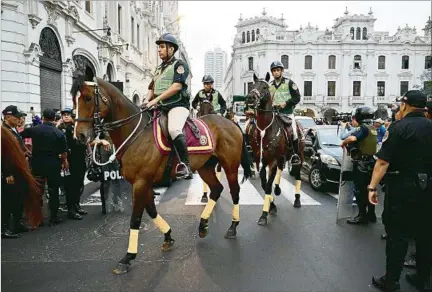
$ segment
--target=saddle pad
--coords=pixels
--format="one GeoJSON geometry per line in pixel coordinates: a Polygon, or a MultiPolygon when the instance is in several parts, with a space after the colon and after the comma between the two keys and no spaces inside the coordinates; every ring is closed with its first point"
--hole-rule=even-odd
{"type": "MultiPolygon", "coordinates": [[[[195,134],[193,132],[191,127],[187,121],[183,129],[183,130],[188,148],[188,152],[191,154],[208,154],[213,152],[214,148],[214,143],[212,134],[208,127],[205,123],[198,119],[191,119],[197,125],[200,134],[200,138],[196,138],[195,134]]],[[[172,150],[171,146],[161,128],[159,120],[159,116],[153,123],[153,131],[156,144],[158,149],[162,155],[168,155],[172,150]]]]}

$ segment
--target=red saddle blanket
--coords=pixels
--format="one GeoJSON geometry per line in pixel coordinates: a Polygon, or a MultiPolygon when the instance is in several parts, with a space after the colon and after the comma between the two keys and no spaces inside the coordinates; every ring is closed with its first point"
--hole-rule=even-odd
{"type": "MultiPolygon", "coordinates": [[[[183,128],[183,133],[185,136],[189,154],[205,154],[212,153],[214,149],[214,142],[212,134],[209,129],[207,125],[202,121],[198,119],[188,119],[183,128]],[[195,123],[199,131],[199,138],[196,137],[190,124],[191,122],[195,123]]],[[[168,155],[172,150],[171,145],[168,141],[167,137],[168,133],[167,128],[167,118],[164,116],[158,116],[153,123],[153,131],[156,145],[158,149],[162,155],[168,155]]]]}

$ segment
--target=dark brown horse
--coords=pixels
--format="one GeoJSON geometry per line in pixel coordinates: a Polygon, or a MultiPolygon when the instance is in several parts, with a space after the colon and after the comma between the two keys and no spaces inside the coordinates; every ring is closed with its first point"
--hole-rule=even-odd
{"type": "MultiPolygon", "coordinates": [[[[174,241],[171,236],[172,229],[168,224],[157,212],[152,193],[152,185],[161,181],[168,159],[168,155],[163,155],[156,146],[153,126],[154,120],[148,109],[142,110],[129,100],[113,85],[99,78],[92,82],[84,81],[84,74],[76,71],[71,91],[76,112],[76,135],[83,144],[93,140],[99,130],[104,129],[108,131],[117,150],[116,157],[122,164],[122,175],[133,185],[133,209],[130,224],[129,248],[126,254],[119,262],[113,273],[122,274],[127,272],[132,260],[136,258],[138,245],[138,233],[144,208],[155,224],[164,235],[164,242],[162,248],[165,252],[173,247],[174,241]]],[[[245,173],[244,180],[250,176],[250,168],[248,162],[246,148],[241,131],[230,121],[217,115],[207,115],[200,118],[207,126],[212,134],[214,147],[210,154],[190,155],[191,169],[197,171],[202,178],[210,187],[210,199],[202,213],[199,228],[199,237],[206,237],[209,229],[208,220],[223,190],[223,186],[216,177],[215,168],[216,164],[220,163],[224,169],[228,182],[233,202],[232,224],[225,235],[226,238],[236,238],[236,229],[239,222],[239,196],[240,188],[238,180],[238,170],[241,163],[245,173]]],[[[170,173],[171,177],[176,176],[173,168],[170,173]]]]}
{"type": "Polygon", "coordinates": [[[19,143],[14,135],[9,130],[2,126],[1,127],[1,158],[2,173],[9,174],[14,177],[14,182],[10,187],[17,193],[22,194],[26,198],[25,203],[25,212],[28,223],[34,228],[40,225],[43,218],[42,214],[41,201],[42,186],[37,181],[32,174],[24,153],[19,143]]]}
{"type": "MultiPolygon", "coordinates": [[[[276,214],[277,210],[272,193],[273,182],[275,182],[275,195],[279,196],[281,192],[279,185],[282,171],[286,163],[293,156],[293,134],[291,126],[289,131],[286,136],[283,128],[285,128],[273,106],[273,98],[269,90],[270,86],[268,82],[271,74],[267,73],[265,80],[260,80],[254,73],[254,88],[248,93],[245,102],[248,107],[255,110],[255,116],[256,122],[248,125],[249,142],[253,150],[255,163],[259,169],[261,184],[265,192],[265,196],[263,212],[258,222],[259,225],[266,225],[268,213],[271,215],[276,214]],[[267,165],[269,169],[269,176],[267,181],[266,172],[267,165]],[[259,166],[261,162],[263,166],[259,166]]],[[[301,140],[299,148],[301,164],[297,165],[293,165],[292,171],[296,179],[294,208],[301,207],[300,196],[300,190],[301,184],[300,171],[304,158],[303,154],[304,142],[301,140]]]]}

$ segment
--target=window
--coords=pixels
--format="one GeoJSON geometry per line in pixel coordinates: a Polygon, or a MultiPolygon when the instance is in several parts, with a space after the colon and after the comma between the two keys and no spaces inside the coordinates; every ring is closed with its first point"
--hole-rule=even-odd
{"type": "Polygon", "coordinates": [[[250,40],[250,33],[251,32],[247,31],[247,41],[249,44],[250,40]]]}
{"type": "Polygon", "coordinates": [[[406,56],[406,55],[402,57],[402,69],[409,69],[409,56],[406,56]]]}
{"type": "Polygon", "coordinates": [[[355,32],[355,31],[354,27],[351,27],[350,32],[351,39],[354,40],[355,32]]]}
{"type": "Polygon", "coordinates": [[[332,55],[330,55],[328,59],[328,69],[335,69],[336,65],[335,67],[336,63],[335,65],[336,61],[336,56],[332,55]]]}
{"type": "Polygon", "coordinates": [[[353,81],[353,96],[360,96],[361,94],[361,81],[353,81]]]}
{"type": "Polygon", "coordinates": [[[91,13],[91,1],[85,1],[85,10],[89,13],[91,13]]]}
{"type": "Polygon", "coordinates": [[[377,84],[377,96],[385,96],[385,81],[378,81],[377,84]]]}
{"type": "Polygon", "coordinates": [[[253,62],[253,57],[249,57],[248,60],[248,70],[254,70],[253,67],[254,69],[253,62]]]}
{"type": "Polygon", "coordinates": [[[367,40],[367,29],[365,26],[363,29],[363,33],[362,38],[363,40],[367,40]]]}
{"type": "Polygon", "coordinates": [[[356,40],[360,40],[361,38],[361,31],[360,27],[357,27],[356,34],[356,40]]]}
{"type": "Polygon", "coordinates": [[[378,59],[378,69],[382,70],[385,69],[385,56],[379,56],[378,59]]]}
{"type": "Polygon", "coordinates": [[[122,18],[121,20],[122,10],[122,8],[119,4],[118,6],[118,16],[117,14],[118,18],[118,33],[121,34],[121,24],[122,20],[121,22],[122,18]]]}
{"type": "Polygon", "coordinates": [[[255,32],[256,31],[252,30],[252,41],[255,41],[255,32]]]}
{"type": "Polygon", "coordinates": [[[308,55],[306,56],[305,57],[305,69],[312,69],[312,56],[308,55]]]}
{"type": "Polygon", "coordinates": [[[245,32],[243,32],[242,35],[242,43],[245,43],[245,32]]]}
{"type": "Polygon", "coordinates": [[[137,46],[139,50],[140,48],[140,27],[138,23],[137,25],[137,46]]]}
{"type": "Polygon", "coordinates": [[[328,81],[328,90],[327,95],[330,96],[335,96],[335,91],[336,81],[328,81]]]}
{"type": "Polygon", "coordinates": [[[409,83],[408,81],[401,81],[400,84],[400,96],[402,96],[408,91],[409,83]]]}
{"type": "Polygon", "coordinates": [[[304,81],[304,96],[308,96],[308,97],[312,96],[312,81],[304,81]]]}
{"type": "Polygon", "coordinates": [[[281,58],[281,62],[286,70],[287,69],[289,68],[289,56],[286,55],[282,55],[281,58]]]}
{"type": "Polygon", "coordinates": [[[248,93],[252,91],[253,87],[253,82],[248,82],[247,86],[248,92],[248,93]]]}
{"type": "Polygon", "coordinates": [[[134,19],[135,18],[131,17],[131,43],[134,44],[135,42],[135,36],[134,31],[135,33],[135,26],[134,19]]]}
{"type": "Polygon", "coordinates": [[[431,69],[432,67],[432,56],[425,56],[425,69],[431,69]]]}
{"type": "Polygon", "coordinates": [[[260,29],[257,29],[256,31],[256,35],[259,35],[260,33],[260,29]]]}
{"type": "Polygon", "coordinates": [[[354,58],[354,69],[361,69],[361,56],[359,55],[355,55],[354,58]]]}

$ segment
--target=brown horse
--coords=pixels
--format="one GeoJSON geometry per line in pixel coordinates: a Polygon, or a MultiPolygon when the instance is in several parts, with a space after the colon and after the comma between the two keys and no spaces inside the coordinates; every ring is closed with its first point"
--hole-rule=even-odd
{"type": "Polygon", "coordinates": [[[33,228],[39,226],[43,218],[41,204],[41,200],[42,186],[37,181],[32,174],[24,153],[19,143],[14,135],[8,129],[1,125],[1,158],[2,173],[11,174],[14,178],[14,184],[10,184],[14,190],[14,192],[22,194],[25,196],[25,213],[28,222],[33,228]]]}
{"type": "MultiPolygon", "coordinates": [[[[168,155],[163,155],[157,147],[154,130],[158,126],[148,109],[141,109],[124,96],[115,86],[99,78],[92,82],[84,81],[84,74],[76,72],[71,91],[76,112],[76,121],[75,134],[82,143],[86,143],[94,138],[101,129],[108,131],[117,150],[115,154],[118,160],[122,162],[122,175],[133,185],[133,209],[130,224],[129,248],[126,254],[119,262],[113,273],[122,274],[127,272],[132,260],[136,258],[138,245],[138,234],[144,208],[155,224],[164,235],[164,242],[161,248],[165,251],[172,249],[174,242],[171,236],[171,228],[168,224],[157,212],[152,193],[152,185],[161,181],[168,161],[168,155]]],[[[214,147],[207,154],[190,154],[191,170],[197,170],[200,176],[210,187],[210,199],[202,213],[198,230],[200,237],[206,237],[209,229],[208,220],[223,190],[223,186],[216,177],[215,168],[216,164],[220,163],[224,169],[228,182],[233,202],[232,224],[225,235],[226,238],[235,238],[237,233],[236,229],[239,223],[239,196],[240,188],[238,180],[238,170],[241,163],[245,173],[243,181],[250,176],[250,172],[245,145],[241,131],[230,121],[217,115],[207,115],[200,118],[210,130],[214,147]]],[[[171,168],[170,176],[175,177],[175,171],[171,168]]]]}
{"type": "MultiPolygon", "coordinates": [[[[254,88],[249,92],[245,102],[250,108],[255,110],[256,122],[253,124],[249,123],[249,142],[253,150],[255,162],[259,168],[261,184],[265,192],[265,196],[263,212],[258,221],[258,225],[266,225],[268,214],[273,215],[277,213],[277,209],[272,194],[272,185],[275,180],[275,195],[280,196],[281,190],[279,186],[281,173],[284,168],[286,161],[290,159],[294,153],[292,144],[293,138],[292,127],[285,136],[284,125],[280,120],[277,113],[273,107],[273,98],[269,90],[270,86],[268,82],[271,74],[267,73],[265,80],[260,80],[254,73],[254,88]],[[269,169],[269,179],[266,178],[266,169],[267,165],[269,169]],[[262,162],[262,167],[258,166],[262,162]]],[[[304,143],[302,140],[299,147],[301,163],[298,165],[293,165],[292,171],[296,179],[294,207],[298,208],[301,207],[300,196],[300,191],[301,183],[300,172],[304,157],[303,155],[304,143]]]]}

